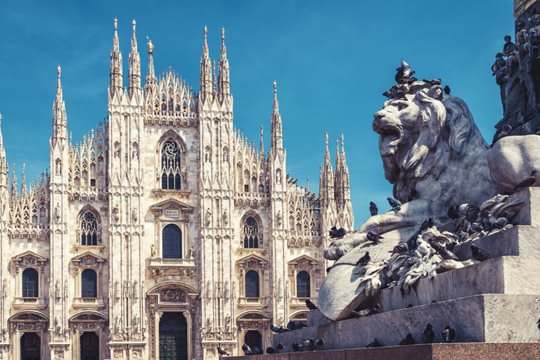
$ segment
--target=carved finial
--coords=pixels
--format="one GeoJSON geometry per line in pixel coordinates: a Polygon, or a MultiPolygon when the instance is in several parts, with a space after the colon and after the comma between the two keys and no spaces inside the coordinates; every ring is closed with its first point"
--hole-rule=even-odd
{"type": "Polygon", "coordinates": [[[325,142],[326,148],[328,148],[329,142],[329,137],[327,131],[325,134],[325,142]]]}
{"type": "Polygon", "coordinates": [[[59,64],[57,67],[57,72],[58,80],[62,79],[61,78],[61,67],[59,64]]]}
{"type": "Polygon", "coordinates": [[[222,42],[226,41],[225,40],[225,30],[223,26],[221,29],[221,34],[222,42]]]}
{"type": "Polygon", "coordinates": [[[277,96],[277,81],[274,80],[273,82],[273,86],[274,96],[277,96]]]}
{"type": "Polygon", "coordinates": [[[132,29],[134,33],[136,30],[136,21],[134,18],[132,21],[132,29]]]}
{"type": "Polygon", "coordinates": [[[114,29],[115,33],[117,32],[118,28],[118,20],[116,16],[113,21],[114,25],[114,29]]]}

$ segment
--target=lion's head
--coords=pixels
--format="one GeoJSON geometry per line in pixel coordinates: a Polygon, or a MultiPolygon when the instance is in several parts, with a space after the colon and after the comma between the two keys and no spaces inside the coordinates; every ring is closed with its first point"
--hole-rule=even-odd
{"type": "Polygon", "coordinates": [[[382,157],[386,179],[394,184],[394,195],[402,201],[409,201],[416,183],[429,175],[437,178],[450,161],[458,160],[464,157],[484,150],[488,147],[475,124],[472,116],[466,104],[459,98],[444,94],[438,82],[416,81],[406,87],[406,93],[399,97],[386,101],[383,108],[375,114],[373,129],[380,135],[379,148],[382,157]]]}

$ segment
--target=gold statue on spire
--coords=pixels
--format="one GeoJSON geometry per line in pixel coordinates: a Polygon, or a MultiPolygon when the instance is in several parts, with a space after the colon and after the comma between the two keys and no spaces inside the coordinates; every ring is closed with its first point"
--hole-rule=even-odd
{"type": "Polygon", "coordinates": [[[147,36],[147,40],[148,54],[153,54],[154,46],[151,39],[147,36]]]}

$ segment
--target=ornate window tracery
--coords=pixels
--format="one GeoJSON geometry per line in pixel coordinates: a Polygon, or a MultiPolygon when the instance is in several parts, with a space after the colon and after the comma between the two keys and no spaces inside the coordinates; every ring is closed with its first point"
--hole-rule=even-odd
{"type": "Polygon", "coordinates": [[[171,140],[167,140],[163,145],[161,155],[162,185],[162,189],[169,190],[177,190],[181,189],[181,179],[180,156],[180,149],[178,145],[175,141],[171,140]]]}
{"type": "Polygon", "coordinates": [[[80,218],[80,225],[79,229],[80,235],[80,244],[88,246],[97,245],[99,241],[99,226],[97,218],[95,214],[90,210],[88,210],[82,214],[80,218]]]}
{"type": "Polygon", "coordinates": [[[242,231],[242,235],[244,248],[259,248],[259,242],[260,236],[258,223],[254,218],[250,216],[245,219],[243,223],[242,231]]]}

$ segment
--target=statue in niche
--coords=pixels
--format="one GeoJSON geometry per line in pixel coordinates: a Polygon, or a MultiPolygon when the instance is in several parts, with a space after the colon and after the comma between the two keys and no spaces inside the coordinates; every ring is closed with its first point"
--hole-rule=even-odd
{"type": "Polygon", "coordinates": [[[212,214],[210,209],[209,206],[206,210],[205,217],[206,218],[205,221],[207,227],[209,227],[211,226],[212,218],[212,214]]]}
{"type": "Polygon", "coordinates": [[[61,218],[60,209],[59,203],[57,203],[54,209],[54,217],[55,221],[57,224],[60,223],[61,218]]]}
{"type": "Polygon", "coordinates": [[[150,248],[151,256],[151,257],[155,257],[156,255],[156,249],[155,244],[151,244],[150,248]]]}
{"type": "Polygon", "coordinates": [[[61,292],[59,280],[56,280],[55,283],[55,290],[54,297],[55,295],[55,300],[58,301],[61,299],[61,292]]]}
{"type": "Polygon", "coordinates": [[[223,225],[224,227],[228,226],[228,214],[226,209],[225,208],[222,215],[222,219],[223,225]]]}
{"type": "Polygon", "coordinates": [[[56,159],[55,164],[55,174],[58,175],[62,175],[62,161],[60,159],[56,159]]]}

